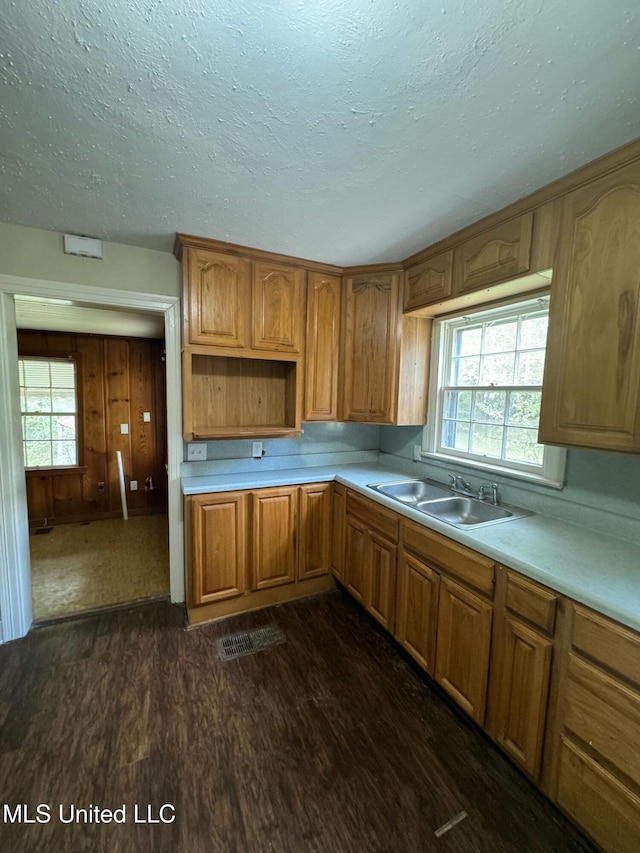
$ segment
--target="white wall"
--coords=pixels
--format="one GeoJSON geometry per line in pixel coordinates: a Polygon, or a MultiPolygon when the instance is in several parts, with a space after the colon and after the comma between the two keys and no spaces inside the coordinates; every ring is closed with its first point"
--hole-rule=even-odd
{"type": "Polygon", "coordinates": [[[67,282],[91,286],[177,297],[181,295],[180,265],[172,254],[117,243],[103,243],[103,260],[84,258],[64,254],[62,234],[0,222],[0,274],[60,282],[67,282]]]}

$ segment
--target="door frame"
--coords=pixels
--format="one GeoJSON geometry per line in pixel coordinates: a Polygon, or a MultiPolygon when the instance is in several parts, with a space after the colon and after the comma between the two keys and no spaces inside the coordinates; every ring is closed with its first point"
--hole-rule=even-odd
{"type": "Polygon", "coordinates": [[[185,601],[184,564],[184,535],[180,470],[183,454],[181,415],[182,388],[179,297],[166,296],[0,274],[0,436],[5,436],[0,445],[0,641],[6,642],[26,635],[33,621],[32,612],[29,532],[19,399],[17,333],[14,295],[23,295],[54,299],[65,299],[94,307],[133,309],[162,314],[164,318],[166,362],[167,450],[170,590],[172,603],[185,601]]]}

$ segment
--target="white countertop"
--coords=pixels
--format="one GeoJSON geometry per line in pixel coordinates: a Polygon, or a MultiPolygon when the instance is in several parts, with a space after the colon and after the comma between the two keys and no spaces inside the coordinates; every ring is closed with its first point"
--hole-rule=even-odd
{"type": "Polygon", "coordinates": [[[439,521],[369,488],[370,484],[410,478],[405,473],[388,465],[365,463],[359,464],[283,469],[262,472],[190,477],[182,478],[182,488],[185,495],[335,480],[408,518],[436,531],[524,574],[636,630],[640,630],[640,546],[632,542],[615,538],[586,528],[537,514],[520,519],[469,530],[464,530],[439,521]]]}

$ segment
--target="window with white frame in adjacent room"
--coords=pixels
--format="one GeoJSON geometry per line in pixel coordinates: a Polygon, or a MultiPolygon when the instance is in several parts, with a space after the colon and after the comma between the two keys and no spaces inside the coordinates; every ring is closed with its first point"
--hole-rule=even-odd
{"type": "Polygon", "coordinates": [[[548,320],[548,295],[519,302],[438,319],[434,322],[434,340],[431,378],[429,423],[425,430],[424,452],[437,458],[466,464],[482,469],[558,486],[563,481],[566,452],[562,449],[538,444],[538,431],[548,320]]]}
{"type": "Polygon", "coordinates": [[[26,469],[72,467],[78,465],[78,433],[76,365],[72,359],[26,358],[19,358],[19,378],[22,420],[24,463],[26,469]]]}

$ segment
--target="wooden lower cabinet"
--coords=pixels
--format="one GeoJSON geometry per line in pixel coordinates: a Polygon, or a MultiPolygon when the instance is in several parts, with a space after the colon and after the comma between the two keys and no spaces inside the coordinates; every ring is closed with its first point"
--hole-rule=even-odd
{"type": "Polygon", "coordinates": [[[190,579],[188,595],[190,605],[208,604],[243,595],[247,584],[247,564],[246,537],[249,495],[245,492],[230,492],[195,496],[190,499],[187,513],[189,533],[187,538],[188,562],[190,569],[190,579]]]}
{"type": "Polygon", "coordinates": [[[354,517],[348,515],[346,519],[345,536],[344,581],[346,587],[353,596],[359,603],[364,604],[367,594],[367,587],[368,573],[366,569],[368,552],[368,530],[365,523],[354,517]]]}
{"type": "Polygon", "coordinates": [[[396,579],[397,545],[374,532],[369,531],[369,541],[368,556],[370,572],[365,601],[369,611],[388,631],[393,632],[395,613],[396,579]]]}
{"type": "Polygon", "coordinates": [[[330,567],[331,537],[331,509],[332,487],[330,483],[301,485],[299,489],[298,558],[297,577],[299,581],[327,574],[330,567]]]}
{"type": "Polygon", "coordinates": [[[558,751],[550,792],[560,807],[582,827],[604,850],[613,853],[629,853],[640,849],[640,634],[579,605],[572,605],[570,609],[572,622],[570,643],[565,658],[565,668],[559,696],[560,719],[551,747],[558,751]]]}
{"type": "Polygon", "coordinates": [[[500,642],[491,662],[498,668],[499,685],[495,703],[496,709],[495,716],[489,732],[506,752],[535,779],[539,779],[542,754],[551,669],[553,642],[511,616],[507,615],[501,620],[499,630],[500,642]]]}
{"type": "Polygon", "coordinates": [[[297,523],[297,508],[298,486],[259,490],[252,493],[252,589],[258,590],[291,583],[295,580],[296,568],[296,547],[295,534],[297,523]]]}
{"type": "Polygon", "coordinates": [[[344,584],[353,597],[367,609],[389,632],[393,633],[395,620],[396,596],[396,576],[398,525],[397,515],[352,492],[348,492],[346,504],[347,510],[345,530],[344,569],[344,584]]]}
{"type": "Polygon", "coordinates": [[[413,555],[401,551],[398,568],[398,601],[396,621],[396,638],[400,643],[425,670],[429,675],[434,676],[439,587],[440,575],[413,555]]]}
{"type": "Polygon", "coordinates": [[[346,504],[346,487],[334,482],[332,491],[331,516],[331,569],[333,573],[338,580],[342,581],[344,576],[345,542],[346,504]]]}
{"type": "Polygon", "coordinates": [[[334,588],[330,572],[331,482],[189,496],[186,500],[188,605],[190,622],[194,623],[270,605],[334,588]]]}
{"type": "Polygon", "coordinates": [[[474,720],[482,725],[484,721],[491,645],[492,606],[470,590],[443,576],[440,586],[435,674],[436,680],[474,720]]]}

